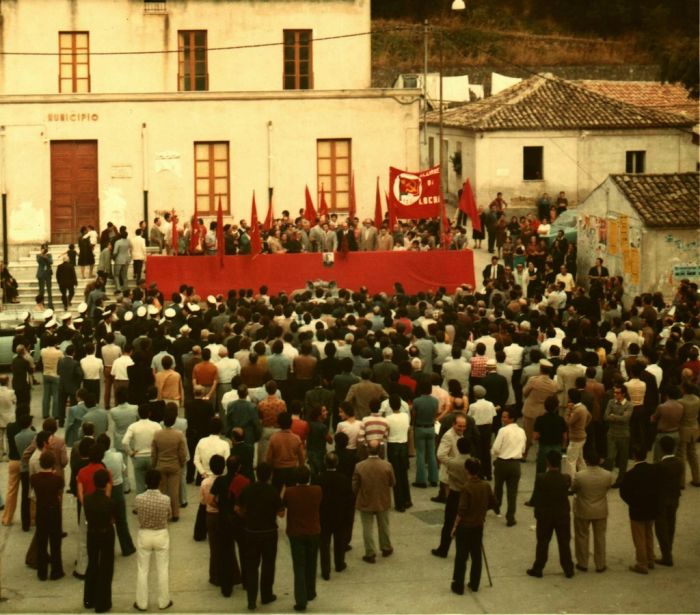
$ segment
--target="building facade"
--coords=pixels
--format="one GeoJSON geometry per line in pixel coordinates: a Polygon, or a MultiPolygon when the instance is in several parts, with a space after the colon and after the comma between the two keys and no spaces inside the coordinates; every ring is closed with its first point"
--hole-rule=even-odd
{"type": "MultiPolygon", "coordinates": [[[[695,171],[698,153],[692,130],[695,120],[690,117],[626,103],[587,89],[580,84],[538,74],[491,97],[443,112],[442,155],[447,191],[454,194],[469,177],[474,188],[478,205],[487,206],[500,190],[512,205],[531,205],[546,191],[553,199],[561,191],[565,191],[571,205],[580,202],[611,173],[673,173],[695,171]]],[[[427,166],[439,160],[439,113],[431,112],[428,116],[427,139],[422,140],[422,164],[427,166]]]]}
{"type": "Polygon", "coordinates": [[[370,0],[254,0],[225,2],[220,0],[1,0],[0,94],[0,127],[1,184],[10,247],[47,241],[65,243],[75,240],[78,228],[86,223],[102,228],[108,221],[131,228],[160,211],[175,210],[182,220],[194,214],[214,217],[220,200],[227,220],[249,219],[252,193],[256,192],[259,216],[263,217],[271,194],[276,215],[286,208],[294,215],[304,204],[304,185],[318,195],[323,190],[331,211],[347,212],[351,180],[354,174],[359,215],[371,215],[376,176],[385,177],[390,165],[413,169],[418,163],[419,91],[371,89],[370,0]]]}

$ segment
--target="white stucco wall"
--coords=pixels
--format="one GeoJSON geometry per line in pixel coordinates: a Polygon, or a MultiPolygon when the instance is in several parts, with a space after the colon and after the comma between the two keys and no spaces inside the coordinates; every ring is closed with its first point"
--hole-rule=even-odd
{"type": "MultiPolygon", "coordinates": [[[[178,30],[207,30],[209,91],[265,91],[282,89],[283,63],[282,44],[284,29],[312,29],[314,39],[371,32],[370,0],[244,0],[233,2],[218,0],[167,0],[167,14],[145,14],[143,0],[3,0],[0,43],[4,52],[37,52],[58,53],[58,31],[89,31],[91,91],[95,93],[177,92],[178,30]],[[172,52],[144,55],[94,55],[113,51],[167,51],[172,52]],[[213,48],[272,44],[258,48],[217,50],[213,48]]],[[[314,89],[368,88],[371,82],[371,36],[364,35],[330,40],[316,40],[313,45],[314,89]]],[[[35,56],[0,56],[0,92],[7,94],[50,94],[58,92],[58,59],[57,55],[35,56]]]]}
{"type": "MultiPolygon", "coordinates": [[[[565,191],[570,204],[581,202],[611,173],[625,173],[626,151],[646,150],[646,173],[688,172],[696,169],[698,150],[689,132],[672,129],[616,131],[557,131],[545,132],[507,131],[476,133],[445,127],[444,133],[452,153],[455,141],[462,141],[462,160],[474,159],[473,172],[470,176],[475,187],[477,202],[488,204],[500,190],[509,203],[531,205],[545,191],[554,199],[561,190],[565,191]],[[523,148],[529,146],[543,146],[543,180],[523,180],[523,148]]],[[[430,124],[427,135],[438,141],[439,128],[430,124]]],[[[427,147],[422,146],[422,160],[427,162],[427,147]]],[[[457,184],[456,178],[450,177],[450,192],[457,184]]],[[[469,166],[463,164],[463,181],[469,166]]]]}
{"type": "Polygon", "coordinates": [[[10,243],[38,242],[50,236],[50,144],[51,140],[97,139],[101,225],[109,221],[133,228],[143,216],[143,190],[148,188],[150,211],[174,208],[189,218],[194,209],[194,141],[229,141],[232,218],[249,220],[252,191],[256,191],[259,216],[264,217],[267,207],[268,159],[271,155],[270,184],[274,189],[275,214],[287,209],[294,213],[304,206],[304,188],[307,183],[314,196],[317,176],[317,139],[351,139],[359,216],[373,216],[376,177],[386,186],[389,166],[418,169],[418,97],[406,96],[406,91],[369,90],[352,92],[279,93],[267,95],[203,95],[114,97],[93,95],[68,104],[63,97],[17,97],[0,99],[0,126],[6,127],[2,147],[10,226],[18,229],[10,235],[10,243]],[[89,121],[49,121],[48,116],[63,113],[98,117],[89,121]],[[141,125],[146,124],[145,157],[141,125]],[[268,121],[272,123],[268,153],[268,121]]]}

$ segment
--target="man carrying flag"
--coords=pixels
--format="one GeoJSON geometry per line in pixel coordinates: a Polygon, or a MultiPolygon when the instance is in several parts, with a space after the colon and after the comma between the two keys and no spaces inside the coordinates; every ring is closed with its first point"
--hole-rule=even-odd
{"type": "Polygon", "coordinates": [[[472,223],[473,230],[480,233],[482,230],[481,222],[469,178],[467,179],[461,191],[458,207],[460,213],[456,224],[461,227],[466,221],[466,216],[470,219],[472,223]]]}

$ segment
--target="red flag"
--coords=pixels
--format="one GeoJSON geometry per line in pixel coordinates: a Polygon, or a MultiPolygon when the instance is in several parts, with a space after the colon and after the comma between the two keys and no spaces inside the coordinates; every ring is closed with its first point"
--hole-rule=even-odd
{"type": "Polygon", "coordinates": [[[171,212],[172,234],[171,245],[173,254],[178,256],[178,226],[177,228],[178,219],[174,211],[171,212]]]}
{"type": "Polygon", "coordinates": [[[190,233],[189,250],[189,254],[195,254],[196,250],[199,240],[199,231],[198,220],[197,207],[195,202],[195,208],[194,213],[192,217],[190,233]]]}
{"type": "Polygon", "coordinates": [[[328,220],[329,211],[328,206],[326,202],[325,195],[324,186],[322,183],[321,190],[320,200],[319,207],[319,216],[325,216],[328,220]]]}
{"type": "Polygon", "coordinates": [[[267,214],[265,220],[263,224],[263,229],[267,231],[271,230],[273,226],[273,207],[272,196],[270,196],[267,214]]]}
{"type": "Polygon", "coordinates": [[[375,207],[374,219],[375,225],[377,229],[381,228],[383,221],[382,209],[380,192],[379,185],[379,177],[377,177],[375,207]]]}
{"type": "Polygon", "coordinates": [[[481,221],[478,212],[477,207],[470,182],[468,178],[465,182],[458,206],[460,210],[469,217],[472,222],[473,229],[479,232],[482,230],[481,221]]]}
{"type": "Polygon", "coordinates": [[[250,231],[251,253],[254,256],[260,254],[262,248],[262,244],[258,220],[255,196],[255,192],[253,192],[252,208],[251,215],[251,227],[250,231]]]}
{"type": "Polygon", "coordinates": [[[387,208],[389,221],[389,232],[393,232],[395,229],[397,221],[395,213],[390,201],[388,193],[385,190],[385,199],[387,204],[387,208]]]}
{"type": "Polygon", "coordinates": [[[305,202],[304,218],[310,222],[310,224],[315,225],[317,216],[311,197],[307,184],[305,188],[305,202]]]}
{"type": "Polygon", "coordinates": [[[356,202],[355,191],[354,172],[351,178],[351,183],[349,196],[348,211],[348,218],[353,219],[356,215],[356,202]]]}
{"type": "Polygon", "coordinates": [[[441,215],[442,198],[440,182],[440,167],[437,165],[429,169],[413,173],[390,167],[390,187],[389,194],[396,217],[400,219],[414,219],[437,218],[441,215]]]}
{"type": "Polygon", "coordinates": [[[218,206],[217,213],[217,226],[216,230],[217,248],[217,252],[219,256],[220,260],[220,264],[223,268],[224,260],[224,252],[225,254],[224,246],[223,215],[221,197],[219,196],[218,206]]]}

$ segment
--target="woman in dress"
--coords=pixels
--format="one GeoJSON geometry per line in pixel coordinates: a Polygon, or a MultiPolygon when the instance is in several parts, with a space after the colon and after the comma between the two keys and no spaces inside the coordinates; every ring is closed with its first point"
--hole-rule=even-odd
{"type": "Polygon", "coordinates": [[[89,267],[89,277],[92,278],[95,261],[93,246],[91,242],[87,227],[83,226],[80,230],[80,235],[78,239],[78,247],[79,251],[78,256],[78,264],[80,268],[82,278],[86,280],[86,267],[89,267]]]}
{"type": "Polygon", "coordinates": [[[482,208],[479,208],[479,215],[481,226],[481,230],[476,230],[474,227],[472,233],[472,238],[474,241],[474,249],[481,249],[481,243],[485,238],[485,227],[486,229],[485,213],[482,208]]]}

